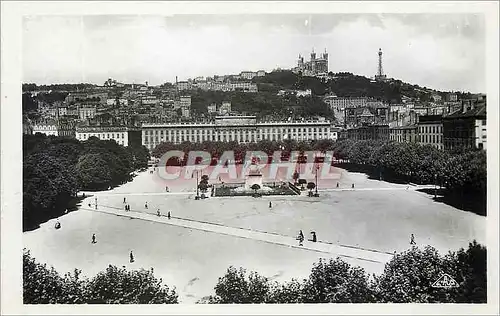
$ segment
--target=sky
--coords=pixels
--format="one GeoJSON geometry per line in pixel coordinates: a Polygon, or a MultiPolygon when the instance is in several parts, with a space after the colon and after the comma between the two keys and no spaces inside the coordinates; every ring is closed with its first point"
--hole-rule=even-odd
{"type": "Polygon", "coordinates": [[[318,54],[329,51],[329,70],[333,72],[348,72],[373,78],[377,71],[379,47],[383,50],[383,70],[388,77],[439,90],[481,92],[486,91],[485,46],[485,19],[481,14],[327,14],[321,15],[295,14],[261,15],[183,15],[161,16],[148,15],[50,16],[26,16],[23,21],[23,82],[40,84],[85,82],[99,84],[110,78],[126,83],[147,83],[154,85],[181,80],[197,77],[239,73],[243,71],[272,70],[277,68],[288,69],[296,66],[298,55],[302,54],[308,61],[312,48],[318,54]]]}

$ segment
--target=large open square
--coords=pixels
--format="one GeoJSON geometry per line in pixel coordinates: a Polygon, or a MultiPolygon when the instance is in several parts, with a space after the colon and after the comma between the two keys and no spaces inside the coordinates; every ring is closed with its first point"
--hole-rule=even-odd
{"type": "Polygon", "coordinates": [[[79,210],[58,218],[63,228],[54,230],[54,220],[47,222],[38,229],[24,234],[24,244],[38,261],[54,266],[61,274],[79,268],[87,277],[105,269],[110,264],[136,269],[141,268],[152,269],[168,286],[175,286],[179,293],[180,303],[193,303],[205,296],[212,294],[216,282],[230,265],[240,266],[278,280],[307,277],[314,262],[321,258],[341,257],[351,264],[360,266],[370,273],[381,273],[392,253],[409,249],[409,234],[414,234],[418,246],[431,245],[443,253],[465,247],[474,239],[481,243],[485,242],[486,219],[433,201],[432,197],[407,186],[367,179],[365,175],[340,170],[340,189],[323,187],[318,198],[299,196],[253,198],[249,197],[232,197],[195,200],[195,181],[169,181],[170,192],[165,193],[165,184],[156,173],[142,172],[131,182],[109,191],[92,193],[82,202],[79,210]],[[300,229],[308,239],[310,231],[316,232],[319,241],[315,244],[306,241],[301,248],[294,239],[300,229]],[[134,252],[135,262],[129,263],[129,252],[134,252]],[[131,212],[124,212],[124,204],[130,204],[131,212]],[[90,243],[93,232],[97,238],[97,244],[90,243]],[[96,196],[98,201],[98,210],[94,209],[96,196]],[[165,217],[168,212],[173,216],[170,220],[165,217]],[[353,182],[356,189],[349,188],[353,182]]]}

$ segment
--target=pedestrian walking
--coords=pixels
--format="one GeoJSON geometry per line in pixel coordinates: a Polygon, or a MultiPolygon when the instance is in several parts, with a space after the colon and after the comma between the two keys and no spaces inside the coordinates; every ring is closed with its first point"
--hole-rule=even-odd
{"type": "Polygon", "coordinates": [[[134,258],[132,250],[130,253],[130,263],[133,263],[135,261],[134,258]]]}
{"type": "Polygon", "coordinates": [[[410,245],[416,245],[415,238],[413,234],[411,234],[410,239],[410,245]]]}
{"type": "Polygon", "coordinates": [[[337,181],[336,188],[339,188],[339,183],[337,181]]]}
{"type": "Polygon", "coordinates": [[[61,227],[61,225],[59,221],[57,220],[55,224],[55,229],[60,229],[61,227]]]}
{"type": "Polygon", "coordinates": [[[92,244],[95,244],[96,243],[96,239],[95,232],[92,236],[92,244]]]}
{"type": "Polygon", "coordinates": [[[353,182],[352,187],[354,190],[354,184],[353,182]]]}
{"type": "Polygon", "coordinates": [[[297,239],[299,242],[299,246],[302,246],[303,245],[304,237],[302,230],[300,230],[298,236],[297,235],[297,239]]]}
{"type": "Polygon", "coordinates": [[[91,203],[90,204],[89,202],[88,207],[91,208],[91,203]]]}
{"type": "Polygon", "coordinates": [[[161,215],[159,208],[157,211],[157,216],[160,217],[161,215]]]}
{"type": "Polygon", "coordinates": [[[148,206],[146,201],[145,205],[145,209],[148,209],[148,206]]]}
{"type": "Polygon", "coordinates": [[[270,210],[272,207],[272,202],[270,200],[269,205],[270,210]]]}
{"type": "Polygon", "coordinates": [[[168,211],[168,212],[167,217],[170,221],[171,215],[170,211],[168,211]]]}
{"type": "Polygon", "coordinates": [[[123,203],[126,203],[126,198],[124,196],[123,201],[123,203]]]}

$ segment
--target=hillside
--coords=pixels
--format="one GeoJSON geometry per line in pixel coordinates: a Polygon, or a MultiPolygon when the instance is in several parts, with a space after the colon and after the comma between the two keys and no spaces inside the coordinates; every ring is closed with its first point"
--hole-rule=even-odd
{"type": "Polygon", "coordinates": [[[384,82],[374,82],[368,78],[350,73],[343,73],[329,74],[332,79],[322,79],[314,77],[305,77],[286,70],[270,72],[263,77],[257,77],[252,80],[258,85],[259,91],[269,91],[276,92],[282,89],[292,89],[303,90],[310,89],[314,95],[322,96],[329,93],[332,93],[340,97],[370,97],[393,104],[401,102],[402,96],[417,99],[423,102],[429,101],[432,94],[438,94],[445,98],[447,92],[441,92],[403,82],[400,80],[391,80],[384,82]]]}

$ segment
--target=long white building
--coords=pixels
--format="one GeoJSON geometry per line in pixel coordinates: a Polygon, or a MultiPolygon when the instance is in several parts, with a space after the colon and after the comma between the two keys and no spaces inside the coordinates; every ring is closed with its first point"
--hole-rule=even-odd
{"type": "Polygon", "coordinates": [[[127,146],[129,142],[128,137],[128,129],[125,127],[110,127],[97,126],[93,127],[76,127],[76,139],[81,141],[85,141],[89,139],[89,138],[93,136],[98,138],[101,140],[113,140],[120,145],[127,146]]]}
{"type": "Polygon", "coordinates": [[[255,116],[221,116],[215,118],[214,122],[206,123],[178,123],[156,124],[142,124],[142,144],[151,150],[162,142],[170,142],[178,144],[187,141],[192,142],[215,141],[225,141],[223,142],[235,141],[241,143],[256,142],[261,140],[280,141],[288,139],[299,141],[310,140],[329,139],[331,135],[331,123],[325,120],[321,121],[306,121],[274,122],[270,121],[264,122],[257,122],[255,116]]]}

